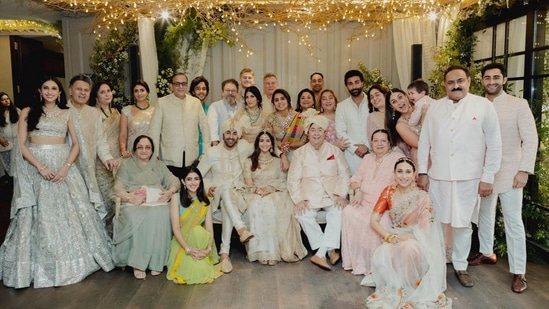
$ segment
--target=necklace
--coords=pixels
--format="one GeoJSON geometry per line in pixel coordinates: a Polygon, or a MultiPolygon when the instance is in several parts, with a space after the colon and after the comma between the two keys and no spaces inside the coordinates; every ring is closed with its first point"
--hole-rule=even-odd
{"type": "Polygon", "coordinates": [[[135,107],[138,108],[140,110],[145,110],[149,108],[150,106],[150,102],[147,102],[147,106],[143,107],[140,107],[136,102],[135,107]]]}
{"type": "Polygon", "coordinates": [[[260,165],[267,165],[271,163],[274,159],[274,157],[272,155],[268,154],[260,154],[258,158],[258,161],[260,165]],[[268,155],[268,158],[264,158],[267,157],[268,155]]]}
{"type": "Polygon", "coordinates": [[[290,112],[288,112],[288,114],[285,119],[281,119],[283,118],[278,114],[280,113],[276,113],[275,120],[276,124],[283,130],[285,130],[290,124],[293,119],[293,114],[290,112]]]}
{"type": "Polygon", "coordinates": [[[49,108],[44,105],[43,107],[43,111],[47,119],[48,118],[54,117],[58,116],[61,110],[59,109],[57,105],[56,104],[53,108],[49,108]]]}
{"type": "Polygon", "coordinates": [[[392,151],[393,150],[389,150],[387,153],[380,158],[376,158],[375,160],[376,166],[374,170],[373,177],[372,179],[375,179],[377,175],[378,171],[386,156],[390,154],[392,151]]]}
{"type": "Polygon", "coordinates": [[[109,115],[107,115],[107,114],[101,105],[100,108],[100,109],[105,116],[106,118],[110,118],[109,117],[112,113],[112,109],[110,104],[109,107],[109,115]]]}
{"type": "Polygon", "coordinates": [[[259,109],[255,112],[250,111],[246,106],[245,111],[248,116],[250,120],[250,123],[253,124],[258,121],[259,117],[260,119],[261,111],[259,109]]]}

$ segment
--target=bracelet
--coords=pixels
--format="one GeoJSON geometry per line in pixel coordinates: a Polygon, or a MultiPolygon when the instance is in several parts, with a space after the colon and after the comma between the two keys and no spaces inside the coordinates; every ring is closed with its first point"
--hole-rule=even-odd
{"type": "Polygon", "coordinates": [[[73,164],[70,163],[68,162],[65,164],[69,167],[73,164]]]}
{"type": "Polygon", "coordinates": [[[47,168],[45,165],[43,166],[39,169],[38,170],[39,173],[43,170],[47,168]]]}
{"type": "Polygon", "coordinates": [[[396,237],[398,235],[393,234],[389,234],[383,239],[388,243],[390,243],[392,239],[396,237]]]}
{"type": "Polygon", "coordinates": [[[425,173],[418,173],[418,176],[426,176],[429,174],[425,173]]]}
{"type": "Polygon", "coordinates": [[[127,196],[127,202],[129,202],[131,198],[131,193],[128,193],[127,196]]]}

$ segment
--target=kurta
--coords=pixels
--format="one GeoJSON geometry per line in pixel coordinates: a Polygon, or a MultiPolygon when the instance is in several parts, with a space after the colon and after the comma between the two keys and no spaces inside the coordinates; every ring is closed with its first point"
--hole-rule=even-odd
{"type": "MultiPolygon", "coordinates": [[[[353,275],[364,275],[370,273],[372,257],[378,246],[382,244],[382,238],[369,226],[370,219],[374,206],[378,199],[380,194],[384,188],[394,182],[394,175],[393,171],[395,162],[404,155],[402,153],[391,151],[382,157],[382,161],[378,164],[375,153],[370,153],[364,156],[356,172],[350,179],[350,183],[357,182],[360,186],[362,197],[360,206],[356,207],[348,205],[342,210],[342,265],[345,270],[352,270],[353,275]]],[[[383,216],[382,226],[386,227],[390,226],[388,216],[383,216]]]]}
{"type": "Polygon", "coordinates": [[[155,154],[167,165],[178,167],[188,166],[199,157],[198,146],[199,128],[203,135],[203,149],[210,147],[210,131],[205,113],[199,100],[187,94],[184,99],[180,99],[173,94],[170,95],[160,98],[153,114],[149,135],[153,139],[155,146],[155,154]],[[183,162],[183,152],[185,152],[185,162],[183,162]]]}
{"type": "Polygon", "coordinates": [[[396,244],[384,243],[375,251],[372,264],[372,273],[376,286],[376,291],[368,297],[366,304],[367,308],[452,308],[452,299],[446,297],[443,293],[446,289],[446,268],[441,229],[439,224],[434,223],[433,211],[429,197],[427,193],[418,189],[412,189],[407,198],[394,204],[392,198],[395,186],[389,186],[383,190],[373,211],[382,214],[388,210],[392,223],[392,228],[387,231],[392,234],[400,235],[405,234],[412,234],[413,238],[396,244]]]}
{"type": "Polygon", "coordinates": [[[267,121],[268,115],[261,110],[258,110],[257,115],[252,113],[245,107],[237,111],[232,118],[241,127],[242,131],[242,139],[244,139],[251,144],[254,144],[256,138],[259,133],[265,130],[267,121]]]}
{"type": "Polygon", "coordinates": [[[287,188],[294,203],[296,204],[304,200],[310,201],[310,208],[324,208],[321,202],[326,193],[331,199],[335,201],[335,195],[342,197],[347,197],[350,174],[349,167],[340,149],[333,145],[325,141],[317,150],[309,143],[295,150],[288,173],[287,188]]]}
{"type": "Polygon", "coordinates": [[[369,112],[367,98],[365,94],[359,106],[357,106],[351,97],[344,100],[337,105],[336,116],[336,122],[335,120],[337,136],[347,139],[350,145],[345,151],[345,158],[350,168],[351,173],[354,174],[360,162],[361,158],[355,154],[357,147],[355,144],[363,144],[370,148],[369,137],[366,136],[367,128],[367,120],[369,112]]]}
{"type": "Polygon", "coordinates": [[[148,135],[152,118],[155,109],[153,106],[149,106],[147,109],[143,110],[137,108],[133,109],[137,111],[132,114],[132,105],[128,105],[130,106],[126,106],[122,109],[122,113],[126,116],[127,120],[127,138],[126,149],[130,152],[133,147],[134,139],[141,135],[148,135]]]}
{"type": "Polygon", "coordinates": [[[221,127],[224,121],[229,119],[234,116],[237,111],[243,108],[243,102],[238,102],[232,107],[227,100],[222,99],[222,100],[212,103],[208,110],[208,114],[207,118],[210,130],[211,141],[217,141],[222,142],[223,138],[223,132],[221,132],[221,127]]]}
{"type": "Polygon", "coordinates": [[[253,185],[244,196],[248,205],[246,226],[256,236],[246,243],[247,257],[250,262],[257,260],[272,260],[290,262],[296,262],[302,259],[308,254],[303,244],[300,233],[301,229],[297,220],[294,215],[295,206],[290,197],[286,188],[286,174],[280,169],[280,159],[272,157],[273,161],[251,172],[252,161],[248,158],[244,164],[244,177],[253,181],[253,185]],[[271,193],[263,197],[252,192],[257,188],[263,188],[268,187],[271,193]]]}

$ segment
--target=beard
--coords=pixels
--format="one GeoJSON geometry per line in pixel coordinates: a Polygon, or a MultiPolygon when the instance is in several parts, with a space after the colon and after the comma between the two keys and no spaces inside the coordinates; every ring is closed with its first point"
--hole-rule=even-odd
{"type": "Polygon", "coordinates": [[[362,91],[362,89],[358,88],[359,89],[355,89],[349,90],[349,93],[352,95],[350,96],[356,97],[360,95],[362,91]]]}

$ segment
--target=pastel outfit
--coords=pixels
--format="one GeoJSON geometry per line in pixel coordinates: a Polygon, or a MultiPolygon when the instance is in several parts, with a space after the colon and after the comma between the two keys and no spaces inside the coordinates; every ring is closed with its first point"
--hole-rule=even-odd
{"type": "Polygon", "coordinates": [[[128,106],[125,106],[122,110],[122,114],[126,115],[128,128],[127,135],[127,150],[133,149],[133,145],[135,138],[141,135],[146,135],[148,134],[153,115],[154,113],[155,107],[151,106],[144,110],[139,109],[135,108],[136,112],[132,114],[132,108],[133,104],[128,106]]]}

